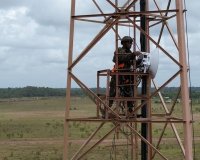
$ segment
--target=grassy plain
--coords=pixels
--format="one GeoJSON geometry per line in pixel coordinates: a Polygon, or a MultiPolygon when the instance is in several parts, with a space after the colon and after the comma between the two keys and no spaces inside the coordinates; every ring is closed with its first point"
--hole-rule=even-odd
{"type": "MultiPolygon", "coordinates": [[[[65,104],[65,98],[44,98],[42,99],[16,99],[0,101],[0,160],[62,160],[63,144],[63,131],[65,104]]],[[[113,158],[114,153],[117,152],[117,159],[130,159],[130,153],[126,151],[131,147],[127,145],[127,141],[121,140],[124,136],[120,134],[120,139],[118,140],[112,135],[101,145],[94,149],[92,153],[87,157],[83,159],[87,160],[105,160],[113,158]],[[120,140],[124,145],[113,148],[113,143],[119,143],[120,140]]],[[[76,122],[72,122],[69,124],[70,130],[70,157],[84,141],[97,127],[99,123],[76,122]]],[[[70,112],[72,117],[83,117],[94,116],[96,112],[94,104],[87,98],[73,97],[72,99],[70,112]]],[[[169,125],[165,133],[163,142],[160,146],[162,153],[166,153],[168,159],[182,160],[183,158],[181,154],[169,125]]],[[[193,105],[195,123],[194,123],[196,151],[196,160],[200,159],[200,105],[193,105]]],[[[94,139],[99,139],[109,131],[114,125],[108,122],[96,136],[94,139]]],[[[153,135],[155,139],[158,138],[164,125],[162,124],[153,125],[153,135]]],[[[153,111],[162,113],[162,111],[159,104],[154,104],[153,111]]],[[[181,134],[182,126],[177,126],[178,130],[181,134]]],[[[181,111],[179,104],[176,108],[177,111],[181,111]]],[[[124,132],[128,135],[129,134],[125,128],[124,132]]],[[[157,155],[155,159],[161,159],[157,155]]]]}

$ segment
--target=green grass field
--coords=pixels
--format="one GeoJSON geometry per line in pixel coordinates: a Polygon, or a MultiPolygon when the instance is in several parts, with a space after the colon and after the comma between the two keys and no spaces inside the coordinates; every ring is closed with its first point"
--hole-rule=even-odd
{"type": "MultiPolygon", "coordinates": [[[[63,130],[65,106],[65,98],[44,98],[42,99],[17,99],[14,101],[9,100],[0,101],[0,160],[62,160],[63,144],[63,130]]],[[[124,135],[120,135],[120,139],[118,141],[112,134],[107,141],[96,148],[84,159],[106,160],[112,158],[115,152],[117,153],[117,159],[130,159],[130,153],[126,151],[131,149],[127,144],[127,141],[123,141],[124,146],[118,146],[117,148],[113,148],[113,143],[118,143],[124,135]]],[[[70,157],[84,141],[97,127],[99,123],[79,122],[70,122],[70,134],[69,132],[70,140],[70,157]]],[[[94,104],[87,98],[73,97],[71,102],[70,115],[73,117],[83,117],[94,116],[96,112],[94,104]]],[[[183,159],[175,141],[173,137],[173,133],[170,129],[170,124],[164,135],[163,143],[160,148],[162,153],[166,153],[168,159],[182,160],[183,159]]],[[[196,160],[200,158],[200,105],[194,105],[194,118],[195,120],[194,127],[195,132],[196,160]]],[[[98,139],[107,133],[106,132],[115,125],[108,123],[103,128],[96,136],[94,139],[98,139]]],[[[153,133],[154,138],[158,138],[162,127],[163,127],[162,123],[154,126],[153,133]]],[[[155,113],[161,111],[157,103],[153,109],[155,113]]],[[[177,126],[179,132],[181,132],[182,128],[177,126]]],[[[177,111],[179,111],[181,107],[177,106],[177,111]]],[[[155,159],[161,159],[157,155],[155,159]]]]}

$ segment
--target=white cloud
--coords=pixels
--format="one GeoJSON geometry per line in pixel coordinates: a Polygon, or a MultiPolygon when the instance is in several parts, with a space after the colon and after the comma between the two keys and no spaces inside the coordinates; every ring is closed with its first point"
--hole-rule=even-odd
{"type": "Polygon", "coordinates": [[[53,26],[57,28],[62,27],[66,27],[67,19],[68,14],[67,13],[69,8],[68,4],[69,2],[65,0],[61,0],[57,1],[53,0],[43,0],[39,2],[37,1],[32,2],[30,6],[30,10],[28,14],[28,16],[32,17],[37,22],[42,25],[51,26],[53,26]]]}
{"type": "MultiPolygon", "coordinates": [[[[69,26],[70,6],[70,0],[40,0],[42,1],[34,0],[0,0],[0,75],[0,87],[16,87],[30,85],[57,87],[65,87],[66,83],[66,74],[68,47],[69,26]]],[[[96,71],[102,69],[112,68],[113,65],[112,60],[114,49],[114,35],[112,29],[88,54],[79,65],[76,66],[75,71],[81,79],[89,85],[93,87],[96,85],[96,71]]],[[[200,3],[188,3],[188,20],[189,42],[191,59],[191,63],[193,82],[194,86],[199,86],[199,79],[196,75],[200,74],[198,65],[199,53],[200,48],[198,44],[200,40],[200,26],[198,22],[199,17],[198,10],[200,3]]],[[[98,32],[104,25],[95,25],[90,23],[76,22],[76,30],[74,48],[74,57],[77,57],[78,55],[94,37],[96,32],[98,32]]],[[[76,9],[78,14],[99,13],[92,1],[88,0],[81,4],[82,0],[77,0],[78,7],[76,9]]],[[[162,75],[173,74],[170,71],[176,68],[167,61],[166,57],[161,57],[160,62],[160,68],[161,70],[157,79],[161,81],[164,80],[162,75]]],[[[102,7],[104,12],[113,12],[113,7],[108,4],[100,0],[97,0],[98,4],[102,7]]],[[[165,31],[162,42],[162,46],[168,46],[168,51],[172,52],[174,49],[169,42],[167,34],[165,31]]],[[[128,29],[120,31],[123,35],[128,34],[128,29]]],[[[152,30],[153,33],[158,32],[156,28],[152,30]]],[[[174,27],[173,21],[169,26],[174,27]]],[[[163,9],[167,7],[163,4],[163,9]]]]}

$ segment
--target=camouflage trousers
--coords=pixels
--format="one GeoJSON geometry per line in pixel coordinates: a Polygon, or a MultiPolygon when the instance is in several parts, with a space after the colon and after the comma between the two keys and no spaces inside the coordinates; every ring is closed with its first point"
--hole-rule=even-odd
{"type": "MultiPolygon", "coordinates": [[[[134,94],[133,86],[129,85],[125,86],[127,85],[123,86],[121,86],[119,87],[120,95],[118,96],[123,97],[132,97],[134,94]]],[[[110,90],[109,94],[111,98],[116,96],[116,76],[112,76],[111,78],[110,85],[110,90]]],[[[133,82],[133,81],[130,76],[119,76],[119,84],[122,85],[124,84],[133,82]]],[[[133,108],[133,102],[129,101],[128,100],[127,105],[129,110],[133,108]]],[[[113,104],[113,100],[110,100],[109,103],[110,108],[113,104]]]]}

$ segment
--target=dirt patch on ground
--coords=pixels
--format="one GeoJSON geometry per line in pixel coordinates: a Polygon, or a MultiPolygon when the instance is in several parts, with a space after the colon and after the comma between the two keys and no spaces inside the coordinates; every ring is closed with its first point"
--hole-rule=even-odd
{"type": "MultiPolygon", "coordinates": [[[[5,140],[1,140],[0,142],[0,146],[5,146],[3,145],[12,146],[25,146],[42,145],[59,145],[59,144],[63,145],[63,139],[59,138],[32,138],[28,139],[21,139],[5,140]]],[[[80,145],[84,143],[87,140],[85,139],[80,139],[78,140],[69,140],[69,143],[80,145]]],[[[162,142],[169,142],[169,144],[173,144],[177,143],[176,138],[163,138],[162,142]]],[[[102,146],[104,146],[112,144],[113,140],[114,139],[106,139],[99,144],[102,146]]],[[[116,139],[116,145],[125,144],[127,144],[127,139],[116,139]]],[[[98,139],[94,139],[90,141],[90,143],[94,143],[98,141],[98,139]]],[[[195,137],[195,142],[200,141],[200,137],[195,137]]],[[[153,139],[154,142],[158,140],[159,139],[153,139]]]]}
{"type": "Polygon", "coordinates": [[[62,111],[22,111],[20,112],[10,112],[2,113],[0,114],[7,116],[5,117],[21,118],[35,118],[39,117],[40,118],[45,117],[49,116],[47,117],[52,117],[59,118],[57,117],[64,118],[64,112],[62,111]]]}

